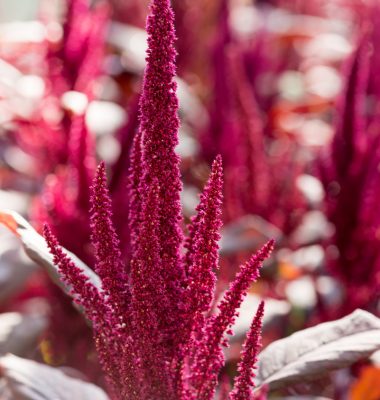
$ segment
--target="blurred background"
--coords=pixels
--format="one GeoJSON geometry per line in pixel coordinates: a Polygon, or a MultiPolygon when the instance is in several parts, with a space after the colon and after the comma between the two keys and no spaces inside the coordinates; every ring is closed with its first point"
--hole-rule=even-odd
{"type": "MultiPolygon", "coordinates": [[[[183,195],[184,230],[195,210],[198,196],[208,176],[212,161],[218,153],[223,157],[225,180],[219,294],[225,289],[241,263],[269,238],[276,238],[275,254],[264,268],[262,279],[254,285],[243,307],[228,354],[231,372],[239,355],[240,346],[260,298],[266,299],[264,345],[297,330],[341,317],[360,307],[379,315],[380,255],[380,167],[380,77],[380,9],[377,0],[229,0],[172,0],[176,17],[178,90],[181,124],[178,152],[184,186],[183,195]]],[[[89,239],[89,187],[97,161],[106,160],[116,228],[122,241],[123,257],[129,259],[128,204],[127,179],[131,144],[138,125],[138,105],[146,48],[145,20],[149,1],[141,0],[88,1],[84,0],[0,0],[0,210],[12,209],[27,219],[39,233],[47,221],[62,244],[90,266],[94,258],[89,239]]],[[[74,366],[95,381],[102,381],[87,325],[58,287],[53,283],[42,268],[26,257],[17,238],[5,227],[0,230],[0,321],[9,331],[26,319],[32,337],[17,339],[11,351],[49,364],[74,366]]],[[[380,380],[379,365],[374,362],[352,368],[326,386],[326,395],[362,399],[362,368],[373,368],[380,380]]],[[[5,213],[0,218],[9,228],[5,213]]]]}
{"type": "Polygon", "coordinates": [[[37,18],[40,1],[38,0],[32,0],[27,2],[17,1],[11,1],[5,0],[1,2],[0,10],[1,12],[1,22],[8,22],[20,20],[34,20],[37,18]]]}

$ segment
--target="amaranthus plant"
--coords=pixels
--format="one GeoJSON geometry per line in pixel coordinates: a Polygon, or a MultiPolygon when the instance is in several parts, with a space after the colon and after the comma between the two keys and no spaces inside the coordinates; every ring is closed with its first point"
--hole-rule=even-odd
{"type": "MultiPolygon", "coordinates": [[[[146,70],[141,95],[129,117],[120,142],[123,146],[119,159],[113,166],[109,185],[104,162],[96,168],[95,145],[82,117],[57,121],[64,138],[62,158],[57,167],[54,160],[41,171],[50,171],[45,199],[49,213],[36,215],[39,222],[44,217],[46,242],[18,212],[0,209],[0,220],[21,242],[28,256],[49,274],[60,297],[27,290],[15,302],[9,297],[0,314],[0,399],[165,400],[263,400],[272,395],[279,399],[309,391],[311,397],[330,398],[356,398],[369,398],[358,368],[347,368],[380,350],[380,319],[365,311],[357,310],[344,318],[299,331],[285,338],[272,341],[281,335],[302,327],[306,316],[314,316],[314,292],[333,314],[336,302],[334,281],[307,260],[321,252],[292,251],[283,245],[278,254],[279,263],[268,267],[268,281],[255,287],[236,327],[231,350],[225,350],[240,306],[251,284],[258,278],[261,265],[274,247],[272,240],[242,266],[224,295],[218,292],[222,287],[223,274],[218,268],[220,253],[241,260],[248,248],[231,249],[246,238],[242,235],[236,240],[236,230],[225,231],[219,253],[223,178],[222,157],[226,173],[226,204],[232,198],[240,203],[243,212],[258,214],[281,227],[286,237],[288,214],[282,211],[298,208],[296,198],[285,196],[286,208],[278,198],[287,168],[277,162],[272,163],[270,143],[276,138],[276,131],[270,133],[271,126],[281,126],[263,101],[268,95],[256,96],[254,83],[244,55],[254,47],[228,38],[235,33],[228,26],[229,19],[226,0],[221,0],[220,39],[215,54],[215,79],[208,77],[220,90],[214,98],[222,113],[212,115],[212,124],[218,122],[212,169],[193,219],[185,226],[191,207],[191,193],[184,191],[184,213],[180,205],[181,184],[178,157],[174,151],[178,141],[178,101],[176,96],[173,15],[168,0],[152,0],[152,12],[148,22],[149,46],[146,70]],[[234,368],[243,333],[247,333],[240,360],[234,368]],[[87,367],[103,368],[101,379],[87,367]],[[265,330],[264,350],[260,352],[262,324],[265,330]],[[308,298],[306,303],[292,296],[294,292],[308,298]],[[105,376],[108,382],[107,393],[95,384],[103,385],[105,376]],[[47,311],[53,316],[46,335],[47,311]],[[261,116],[267,113],[267,120],[263,131],[261,116]],[[50,350],[64,354],[55,360],[50,350]],[[54,368],[55,361],[71,369],[54,368]],[[59,329],[54,329],[53,318],[59,320],[59,329]],[[268,298],[264,322],[264,297],[268,298]],[[329,374],[335,369],[344,369],[338,374],[329,374]],[[98,358],[94,357],[91,345],[97,350],[98,358]],[[70,311],[64,312],[64,298],[70,311]],[[252,302],[256,303],[257,311],[250,309],[252,302]],[[253,315],[247,324],[246,312],[253,315]]],[[[373,299],[374,311],[377,299],[372,295],[378,284],[377,217],[379,162],[376,108],[377,82],[371,51],[363,39],[359,51],[354,55],[330,158],[325,170],[329,205],[328,216],[338,229],[333,239],[340,252],[340,259],[331,269],[345,277],[349,290],[346,310],[373,299]],[[361,106],[368,103],[369,114],[361,115],[361,106]]],[[[87,15],[92,9],[89,0],[72,0],[63,38],[63,52],[56,58],[74,61],[56,74],[67,84],[63,91],[73,89],[90,98],[103,58],[93,53],[93,58],[83,49],[100,51],[103,38],[94,25],[87,33],[80,30],[82,17],[104,26],[106,14],[87,15]],[[77,86],[79,71],[85,86],[77,86]]],[[[0,284],[8,293],[0,293],[0,298],[10,296],[9,286],[20,288],[17,265],[25,262],[15,251],[17,242],[0,251],[0,284]]],[[[185,189],[203,179],[203,170],[194,164],[195,147],[183,158],[185,189]]],[[[363,370],[377,376],[376,353],[363,370]]],[[[199,19],[188,34],[202,36],[199,19]]],[[[28,261],[23,267],[28,275],[38,267],[28,261]]],[[[178,50],[183,52],[191,36],[185,36],[178,50]]],[[[178,19],[179,34],[184,33],[184,16],[178,19]]],[[[302,63],[301,76],[315,60],[302,63]]],[[[273,52],[273,48],[261,41],[261,50],[273,52]]],[[[268,72],[266,60],[262,60],[259,70],[268,72]]],[[[281,134],[288,135],[294,128],[283,127],[281,134]]],[[[321,199],[317,200],[310,200],[310,207],[317,207],[321,199]]],[[[248,62],[263,57],[259,50],[248,62]]],[[[139,10],[143,2],[131,0],[133,5],[139,10]]],[[[188,9],[176,2],[179,13],[188,9]]],[[[299,36],[292,36],[291,43],[299,42],[299,36]]],[[[306,242],[318,244],[318,236],[306,242]]],[[[39,130],[38,120],[30,124],[39,130]]],[[[298,115],[298,107],[288,109],[298,115]]]]}
{"type": "MultiPolygon", "coordinates": [[[[215,272],[218,267],[218,247],[222,194],[222,171],[221,158],[217,157],[189,230],[189,238],[183,239],[181,223],[179,159],[174,150],[177,144],[179,123],[177,115],[178,101],[175,92],[175,60],[173,14],[168,0],[153,0],[147,24],[148,36],[148,55],[140,106],[140,129],[135,138],[130,171],[130,222],[132,257],[128,266],[123,262],[119,248],[119,242],[111,221],[111,204],[108,193],[104,163],[98,167],[92,190],[91,225],[96,258],[95,270],[101,279],[102,287],[96,287],[66,255],[47,226],[43,232],[65,283],[71,287],[77,302],[84,310],[93,327],[95,341],[103,368],[106,373],[115,398],[126,399],[213,399],[216,391],[218,376],[224,361],[222,346],[226,344],[225,334],[229,333],[239,307],[251,283],[257,279],[262,263],[272,250],[273,242],[269,242],[242,267],[221,301],[216,314],[211,316],[216,279],[215,272]],[[188,250],[185,254],[181,254],[182,245],[188,250]]],[[[261,304],[249,334],[235,387],[231,399],[249,399],[251,390],[251,371],[259,346],[259,339],[263,308],[261,304]]]]}
{"type": "Polygon", "coordinates": [[[19,146],[34,157],[39,173],[45,174],[54,171],[58,165],[68,163],[71,156],[71,139],[73,131],[78,131],[78,124],[70,111],[61,106],[62,95],[69,91],[77,91],[83,93],[90,102],[95,98],[96,83],[101,73],[104,49],[104,42],[107,26],[109,22],[109,8],[105,2],[98,2],[96,6],[91,9],[89,0],[68,0],[67,5],[67,16],[63,28],[62,40],[58,43],[46,40],[43,50],[46,54],[45,64],[43,67],[46,72],[44,77],[46,88],[45,96],[36,109],[32,118],[19,118],[17,121],[16,139],[19,146]]]}
{"type": "Polygon", "coordinates": [[[345,314],[359,307],[375,310],[380,285],[379,276],[380,266],[379,239],[378,235],[380,224],[376,205],[379,194],[380,175],[378,170],[379,160],[378,118],[376,114],[376,107],[378,94],[377,71],[379,63],[378,55],[371,51],[370,42],[374,47],[378,40],[379,30],[374,23],[372,27],[373,32],[364,32],[353,55],[347,64],[345,69],[346,79],[345,86],[338,101],[335,136],[322,163],[321,175],[326,191],[326,214],[335,227],[335,231],[331,241],[338,251],[338,256],[328,253],[328,266],[333,274],[341,281],[346,293],[340,314],[345,314]],[[369,104],[366,110],[362,104],[369,104]]]}
{"type": "MultiPolygon", "coordinates": [[[[43,103],[32,121],[19,122],[17,138],[21,144],[26,143],[26,150],[35,160],[44,179],[40,195],[35,199],[29,214],[31,219],[38,230],[42,230],[43,223],[47,222],[63,246],[71,250],[86,263],[93,262],[92,248],[89,243],[90,232],[88,210],[90,202],[90,186],[96,168],[95,155],[95,139],[86,125],[84,114],[78,115],[59,104],[66,92],[74,90],[90,102],[95,99],[95,88],[102,70],[105,34],[109,18],[108,6],[102,1],[92,8],[88,0],[69,0],[67,4],[67,9],[62,38],[59,44],[46,42],[46,64],[47,70],[45,78],[48,89],[43,103]],[[45,102],[55,104],[57,114],[62,114],[58,120],[45,120],[43,111],[45,102]],[[73,224],[78,225],[74,236],[72,232],[73,224]]],[[[94,352],[91,340],[91,332],[83,319],[76,311],[68,299],[54,283],[47,279],[43,282],[47,290],[52,309],[50,314],[49,327],[45,337],[52,362],[60,362],[79,369],[91,377],[98,377],[100,371],[96,358],[90,355],[94,352]]]]}
{"type": "MultiPolygon", "coordinates": [[[[279,228],[287,234],[294,230],[306,208],[305,202],[296,184],[297,179],[304,170],[304,166],[294,158],[298,150],[295,143],[282,151],[282,155],[270,156],[270,148],[275,146],[275,141],[266,133],[268,129],[266,120],[257,98],[257,91],[250,79],[250,74],[262,64],[267,71],[270,67],[256,48],[246,49],[246,45],[237,39],[230,27],[229,2],[222,0],[220,4],[217,35],[213,48],[211,61],[213,89],[210,110],[210,122],[208,128],[202,137],[202,148],[203,156],[208,159],[220,153],[225,163],[225,220],[229,222],[248,214],[258,215],[279,228]],[[247,68],[247,61],[254,57],[247,68]]],[[[263,33],[257,33],[259,40],[263,33]]]]}

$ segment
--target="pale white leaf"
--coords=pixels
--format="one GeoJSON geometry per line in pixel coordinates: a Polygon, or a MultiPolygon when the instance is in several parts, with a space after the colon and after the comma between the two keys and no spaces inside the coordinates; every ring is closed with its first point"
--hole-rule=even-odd
{"type": "Polygon", "coordinates": [[[380,350],[372,354],[370,358],[372,362],[376,367],[380,367],[380,350]]]}
{"type": "Polygon", "coordinates": [[[109,400],[107,394],[100,388],[90,383],[69,377],[59,370],[30,360],[27,360],[10,354],[0,358],[0,375],[3,379],[7,388],[12,395],[12,400],[109,400]]]}
{"type": "Polygon", "coordinates": [[[357,310],[351,314],[339,320],[325,323],[298,332],[284,339],[279,340],[271,344],[260,354],[256,382],[257,386],[268,384],[271,389],[277,389],[286,385],[319,377],[333,370],[345,367],[361,359],[368,358],[371,354],[380,349],[380,319],[363,310],[357,310]]]}

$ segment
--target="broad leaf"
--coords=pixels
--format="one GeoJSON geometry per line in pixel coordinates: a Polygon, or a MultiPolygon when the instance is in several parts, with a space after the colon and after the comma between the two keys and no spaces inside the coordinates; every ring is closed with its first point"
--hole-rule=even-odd
{"type": "Polygon", "coordinates": [[[351,314],[339,320],[322,324],[296,333],[284,339],[278,340],[267,347],[260,355],[256,382],[257,386],[268,384],[271,389],[277,389],[289,384],[303,381],[321,376],[332,370],[345,367],[361,359],[367,358],[374,352],[380,349],[380,319],[363,310],[357,310],[351,314]]]}
{"type": "Polygon", "coordinates": [[[5,383],[5,387],[11,394],[13,400],[51,400],[55,399],[64,400],[108,400],[108,397],[102,389],[90,383],[69,377],[59,370],[36,362],[20,358],[13,355],[7,355],[0,358],[0,375],[5,383]]]}
{"type": "MultiPolygon", "coordinates": [[[[62,287],[65,292],[69,294],[70,292],[70,288],[65,287],[60,280],[58,270],[54,264],[52,255],[50,253],[44,238],[20,215],[15,212],[9,210],[0,212],[0,222],[6,226],[15,234],[19,237],[28,256],[38,264],[45,268],[48,273],[55,283],[62,287]]],[[[101,283],[100,279],[96,273],[72,253],[65,249],[64,250],[88,278],[91,283],[100,289],[101,283]]]]}

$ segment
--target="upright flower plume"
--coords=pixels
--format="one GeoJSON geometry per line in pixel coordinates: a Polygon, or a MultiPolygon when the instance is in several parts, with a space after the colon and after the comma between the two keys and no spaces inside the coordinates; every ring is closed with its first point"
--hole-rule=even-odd
{"type": "Polygon", "coordinates": [[[176,84],[173,79],[175,74],[175,58],[176,52],[174,46],[175,35],[174,30],[174,17],[169,0],[154,0],[151,7],[152,13],[147,20],[148,46],[147,67],[146,67],[140,104],[141,122],[140,128],[142,135],[144,173],[141,182],[142,191],[151,184],[152,180],[157,179],[160,190],[159,207],[161,211],[159,215],[159,232],[163,262],[167,267],[166,273],[172,275],[173,283],[177,283],[183,276],[180,260],[179,250],[182,239],[182,234],[178,223],[181,219],[180,197],[181,185],[179,170],[179,159],[174,150],[178,142],[178,134],[179,122],[177,114],[178,108],[178,100],[176,96],[176,84]]]}
{"type": "MultiPolygon", "coordinates": [[[[228,221],[235,220],[249,214],[259,215],[286,233],[292,231],[297,225],[306,205],[296,185],[296,179],[302,172],[304,166],[293,154],[298,149],[291,146],[280,155],[275,155],[271,148],[276,142],[267,133],[267,124],[257,99],[257,91],[249,74],[258,67],[259,62],[247,65],[247,49],[235,36],[230,28],[229,7],[228,1],[220,0],[220,4],[217,36],[212,53],[211,64],[213,75],[213,83],[212,100],[210,108],[210,124],[202,136],[202,150],[204,157],[210,160],[218,153],[222,155],[225,166],[225,192],[224,219],[228,221]],[[271,173],[276,170],[276,174],[271,173]]],[[[254,56],[258,49],[250,49],[248,56],[254,56]]]]}
{"type": "Polygon", "coordinates": [[[101,69],[100,61],[104,46],[105,31],[108,22],[109,12],[107,3],[102,1],[98,3],[95,7],[91,7],[91,2],[88,0],[68,0],[66,21],[63,27],[63,42],[61,47],[57,50],[49,52],[49,71],[51,79],[54,84],[54,92],[59,96],[65,91],[74,89],[83,92],[91,97],[92,91],[92,84],[97,77],[101,69]]]}
{"type": "Polygon", "coordinates": [[[119,242],[115,230],[111,221],[112,215],[111,211],[112,205],[109,196],[107,186],[105,167],[104,163],[101,163],[98,168],[95,180],[93,187],[91,216],[92,234],[92,239],[95,249],[96,260],[95,269],[102,281],[103,285],[103,289],[111,301],[120,308],[120,314],[127,310],[127,306],[125,303],[128,299],[128,288],[125,284],[127,281],[124,265],[121,261],[121,253],[119,249],[119,242]]]}
{"type": "MultiPolygon", "coordinates": [[[[182,243],[183,237],[179,223],[181,219],[180,192],[182,187],[180,179],[179,166],[179,159],[175,152],[175,148],[178,143],[178,134],[179,122],[177,114],[178,108],[178,100],[176,96],[176,85],[174,81],[176,52],[174,46],[175,35],[174,30],[174,17],[169,0],[154,0],[151,5],[152,12],[147,21],[148,43],[147,63],[140,102],[140,128],[142,152],[141,156],[142,175],[138,187],[141,203],[134,206],[143,210],[153,181],[157,182],[159,193],[157,201],[157,239],[159,243],[159,250],[160,264],[156,267],[160,272],[163,278],[162,297],[162,305],[166,304],[159,314],[161,329],[165,330],[168,342],[176,342],[181,303],[177,300],[183,298],[184,271],[181,262],[180,248],[182,243]]],[[[137,256],[132,252],[132,261],[131,268],[135,265],[133,259],[137,256]]],[[[140,247],[138,236],[135,251],[140,247]]],[[[138,214],[135,210],[131,209],[132,214],[138,214]]]]}
{"type": "MultiPolygon", "coordinates": [[[[196,207],[197,215],[193,218],[192,223],[189,227],[189,237],[186,243],[187,252],[185,260],[188,279],[189,284],[188,288],[193,288],[197,291],[202,286],[202,282],[207,285],[208,282],[216,280],[214,275],[206,279],[202,272],[211,273],[218,268],[218,245],[217,243],[220,238],[219,231],[222,224],[221,218],[222,196],[222,161],[219,155],[213,163],[211,174],[208,182],[201,197],[200,204],[196,207]]],[[[206,309],[204,311],[208,308],[212,299],[207,296],[200,295],[199,300],[203,301],[206,309]]],[[[211,285],[211,292],[213,292],[213,285],[211,285]]]]}
{"type": "Polygon", "coordinates": [[[89,282],[87,277],[82,272],[63,251],[59,245],[57,240],[47,225],[44,226],[44,235],[54,259],[54,263],[58,266],[63,282],[72,287],[72,291],[76,297],[76,302],[85,308],[85,312],[92,322],[96,324],[100,321],[98,316],[106,314],[105,305],[101,295],[97,288],[93,284],[89,282]]]}
{"type": "MultiPolygon", "coordinates": [[[[260,267],[273,248],[273,241],[269,242],[242,267],[221,302],[216,315],[212,312],[216,280],[215,271],[218,267],[218,246],[222,201],[222,161],[219,155],[214,162],[210,177],[201,196],[196,215],[189,228],[189,237],[184,240],[181,225],[179,160],[174,150],[178,140],[178,105],[174,81],[175,65],[173,16],[169,0],[153,0],[148,21],[148,48],[147,66],[140,103],[140,128],[134,139],[129,172],[129,218],[131,256],[126,266],[119,249],[119,241],[112,224],[111,204],[107,188],[105,167],[103,163],[98,167],[92,188],[91,211],[92,243],[95,249],[95,269],[101,282],[99,287],[90,283],[81,271],[65,255],[46,227],[45,236],[63,278],[72,288],[77,302],[82,305],[93,324],[95,342],[103,368],[108,377],[113,397],[118,400],[180,400],[213,399],[218,383],[218,374],[223,364],[222,346],[226,342],[224,335],[228,333],[251,283],[258,279],[260,267]],[[183,247],[187,250],[186,254],[180,254],[183,247]]],[[[258,340],[258,327],[250,336],[250,341],[258,340]]]]}
{"type": "Polygon", "coordinates": [[[193,375],[191,379],[196,394],[194,398],[207,400],[213,398],[217,382],[218,373],[223,365],[224,359],[221,345],[227,345],[223,339],[224,333],[233,333],[230,329],[234,323],[238,314],[237,311],[247,293],[249,286],[259,278],[259,270],[263,262],[269,255],[273,248],[274,243],[272,239],[242,267],[227,291],[218,307],[219,311],[217,315],[210,318],[206,323],[204,328],[202,342],[198,344],[198,348],[193,366],[193,375]]]}
{"type": "Polygon", "coordinates": [[[94,138],[92,137],[85,124],[85,118],[84,114],[79,116],[74,116],[71,123],[70,132],[70,140],[69,144],[70,150],[70,165],[76,178],[77,188],[76,205],[79,210],[89,210],[90,192],[89,190],[96,166],[95,155],[95,147],[94,138]]]}
{"type": "Polygon", "coordinates": [[[219,231],[221,227],[222,189],[223,184],[222,175],[222,161],[219,155],[214,162],[209,180],[201,196],[199,204],[196,209],[197,213],[189,227],[189,236],[184,244],[188,251],[183,261],[187,274],[187,285],[185,294],[186,310],[186,325],[182,334],[182,340],[187,342],[187,351],[191,350],[191,345],[196,345],[197,341],[192,341],[190,337],[192,331],[195,335],[199,334],[204,322],[204,314],[208,312],[213,303],[216,279],[215,271],[218,269],[218,250],[219,231]]]}
{"type": "Polygon", "coordinates": [[[377,72],[380,65],[380,58],[367,41],[377,47],[380,30],[376,22],[371,33],[365,32],[345,69],[346,81],[337,105],[337,114],[334,139],[321,163],[321,179],[326,189],[326,215],[336,228],[330,242],[339,250],[339,257],[332,257],[327,259],[329,270],[342,282],[347,296],[341,308],[343,315],[357,308],[369,308],[380,287],[380,257],[378,232],[380,227],[380,221],[377,210],[379,196],[380,174],[378,167],[380,158],[378,133],[379,123],[377,112],[372,115],[369,108],[366,113],[362,106],[380,95],[377,72]]]}
{"type": "Polygon", "coordinates": [[[252,323],[249,333],[247,334],[247,338],[243,347],[242,356],[241,360],[238,366],[238,375],[235,379],[234,389],[230,395],[230,400],[243,400],[252,398],[252,389],[254,386],[253,378],[255,377],[253,370],[257,361],[257,356],[259,352],[261,343],[260,344],[261,335],[262,321],[264,313],[264,302],[261,302],[252,323]]]}
{"type": "Polygon", "coordinates": [[[142,171],[141,137],[141,133],[139,130],[134,137],[132,148],[131,151],[128,188],[129,188],[129,220],[130,238],[132,246],[136,241],[138,237],[139,220],[141,211],[141,197],[139,188],[141,179],[142,171]]]}

